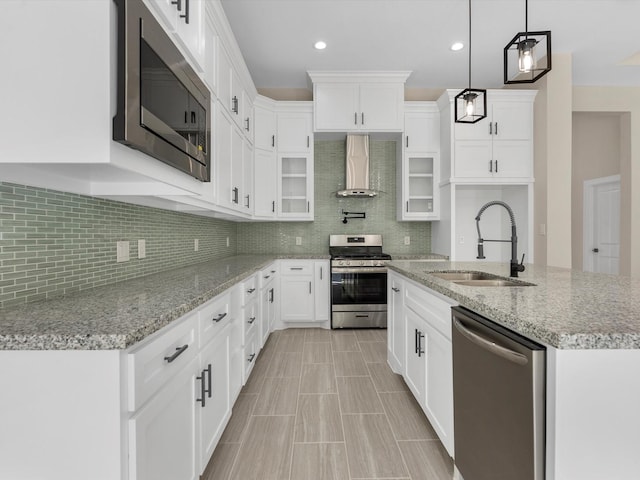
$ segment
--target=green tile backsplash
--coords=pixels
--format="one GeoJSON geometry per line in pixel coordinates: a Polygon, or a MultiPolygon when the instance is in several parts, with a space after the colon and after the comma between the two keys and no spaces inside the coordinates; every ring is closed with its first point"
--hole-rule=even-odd
{"type": "Polygon", "coordinates": [[[279,253],[283,254],[328,253],[328,239],[330,234],[383,234],[384,251],[391,254],[422,254],[431,252],[431,222],[397,222],[396,217],[396,141],[370,141],[370,187],[381,192],[375,198],[337,198],[335,192],[345,188],[345,165],[346,141],[336,141],[316,141],[314,146],[315,176],[315,222],[279,222],[243,223],[238,225],[238,253],[279,253]],[[341,211],[366,212],[366,219],[354,219],[343,225],[341,211]],[[404,245],[404,236],[410,236],[411,242],[409,246],[404,245]],[[295,237],[302,237],[302,245],[295,246],[295,237]]]}
{"type": "Polygon", "coordinates": [[[345,141],[316,141],[315,146],[315,222],[254,222],[238,223],[50,190],[0,182],[0,308],[62,295],[182,266],[239,254],[327,254],[329,234],[379,233],[383,235],[384,250],[391,254],[421,254],[430,252],[430,222],[396,222],[396,143],[392,141],[370,141],[371,187],[381,192],[376,198],[337,198],[335,192],[345,187],[345,141]],[[130,261],[116,263],[116,241],[130,241],[130,261]],[[343,225],[341,213],[342,209],[354,212],[366,212],[366,219],[354,219],[343,225]],[[146,259],[137,259],[139,238],[146,240],[146,259]],[[411,245],[404,246],[404,236],[411,236],[411,245]],[[302,236],[302,245],[296,247],[294,239],[302,236]],[[199,251],[193,251],[196,237],[199,241],[199,251]],[[231,247],[225,247],[228,236],[231,247]]]}
{"type": "Polygon", "coordinates": [[[236,223],[221,220],[43,189],[4,183],[0,183],[0,308],[56,296],[178,267],[236,254],[236,223]],[[116,263],[116,241],[129,240],[131,261],[116,263]],[[138,259],[138,239],[146,240],[146,258],[138,259]],[[194,241],[199,239],[199,250],[194,252],[194,241]],[[230,247],[226,247],[226,237],[230,239],[230,247]]]}

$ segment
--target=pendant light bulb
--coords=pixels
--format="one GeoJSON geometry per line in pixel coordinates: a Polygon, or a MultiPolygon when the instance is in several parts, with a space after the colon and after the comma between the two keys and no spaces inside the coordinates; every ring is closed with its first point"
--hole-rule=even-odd
{"type": "Polygon", "coordinates": [[[532,39],[527,39],[522,41],[518,45],[518,68],[520,72],[526,73],[530,72],[536,68],[536,61],[535,50],[536,40],[532,39]]]}
{"type": "Polygon", "coordinates": [[[469,116],[473,116],[475,113],[475,100],[477,96],[477,95],[472,93],[468,93],[464,98],[466,115],[469,116]]]}

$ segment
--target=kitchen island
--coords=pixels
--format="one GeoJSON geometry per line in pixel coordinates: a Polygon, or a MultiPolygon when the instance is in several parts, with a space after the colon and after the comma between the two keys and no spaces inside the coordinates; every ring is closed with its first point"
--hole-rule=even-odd
{"type": "Polygon", "coordinates": [[[637,478],[640,471],[640,459],[637,454],[640,449],[640,413],[636,410],[640,402],[640,279],[588,273],[567,269],[529,265],[518,280],[535,284],[534,286],[496,287],[463,286],[437,277],[432,273],[452,271],[481,272],[507,277],[509,273],[509,264],[473,262],[440,262],[392,261],[388,268],[409,281],[434,291],[463,306],[547,347],[546,417],[546,480],[619,480],[637,478]]]}

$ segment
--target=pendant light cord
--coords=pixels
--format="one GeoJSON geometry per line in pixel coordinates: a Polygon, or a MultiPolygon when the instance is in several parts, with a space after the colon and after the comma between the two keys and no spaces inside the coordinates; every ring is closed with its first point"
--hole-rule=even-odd
{"type": "Polygon", "coordinates": [[[468,4],[469,8],[469,54],[468,67],[469,85],[469,89],[471,89],[471,0],[469,0],[468,4]]]}
{"type": "Polygon", "coordinates": [[[528,0],[525,0],[525,40],[528,39],[528,0]]]}

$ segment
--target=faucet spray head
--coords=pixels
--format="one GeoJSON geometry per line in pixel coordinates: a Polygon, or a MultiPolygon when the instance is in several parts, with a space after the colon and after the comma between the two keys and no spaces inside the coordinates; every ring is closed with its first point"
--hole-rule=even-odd
{"type": "Polygon", "coordinates": [[[485,259],[486,257],[484,256],[483,247],[483,239],[481,238],[479,239],[478,240],[478,246],[477,244],[478,252],[478,256],[475,258],[480,259],[485,259]]]}

